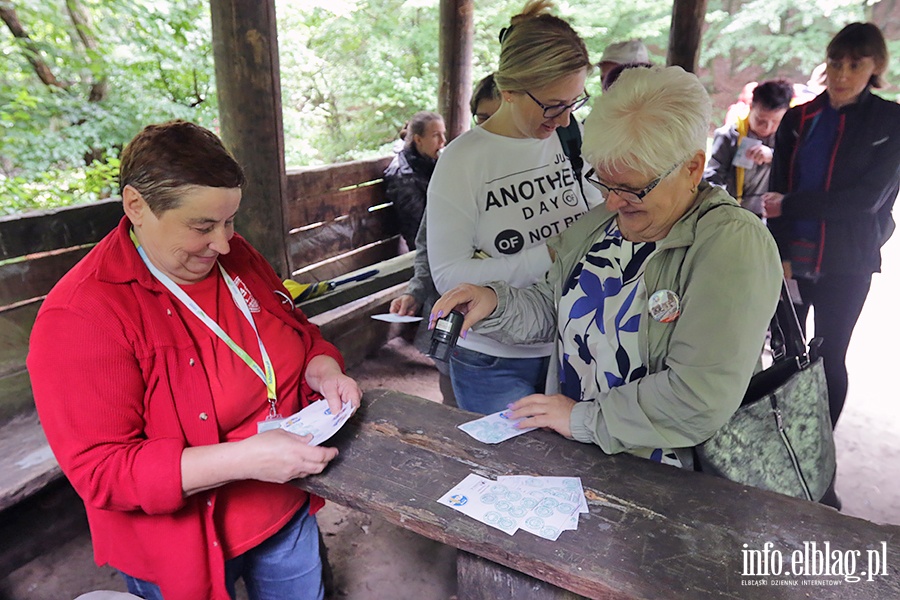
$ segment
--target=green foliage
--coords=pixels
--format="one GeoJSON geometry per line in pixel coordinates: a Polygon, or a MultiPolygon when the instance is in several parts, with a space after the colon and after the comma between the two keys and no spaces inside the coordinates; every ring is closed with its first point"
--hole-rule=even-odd
{"type": "Polygon", "coordinates": [[[0,29],[0,190],[0,212],[31,207],[42,208],[101,198],[109,186],[105,174],[123,145],[145,124],[182,117],[211,127],[217,118],[208,5],[208,0],[173,0],[167,3],[148,0],[79,0],[90,21],[86,33],[95,41],[95,49],[83,44],[66,8],[66,0],[20,0],[13,4],[17,17],[30,38],[31,49],[4,28],[0,29]],[[46,65],[60,85],[47,85],[41,81],[27,59],[32,56],[46,65]],[[61,187],[55,195],[52,188],[56,182],[61,187]],[[105,83],[105,93],[100,93],[100,83],[105,83]]]}
{"type": "MultiPolygon", "coordinates": [[[[15,11],[30,40],[18,40],[0,23],[0,212],[49,207],[104,197],[114,190],[116,159],[122,147],[143,125],[175,118],[187,119],[215,129],[217,120],[209,0],[0,0],[15,11]],[[66,6],[80,7],[89,20],[85,31],[95,44],[84,44],[66,6]],[[61,84],[48,86],[39,79],[28,58],[41,60],[61,84]],[[105,93],[96,98],[100,83],[106,83],[105,93]]],[[[276,0],[287,165],[321,164],[387,153],[403,123],[416,111],[437,109],[439,17],[439,0],[276,0]]],[[[878,0],[710,0],[701,53],[701,77],[713,93],[721,83],[712,74],[752,78],[784,75],[801,82],[822,59],[827,41],[844,23],[871,18],[878,0]]],[[[672,0],[632,0],[625,2],[557,0],[555,13],[569,20],[584,39],[595,62],[610,42],[639,37],[648,45],[653,63],[665,64],[672,0]]],[[[526,0],[477,0],[474,13],[473,76],[476,80],[496,68],[499,52],[498,33],[523,6],[526,0]]],[[[592,96],[600,93],[599,77],[589,77],[587,87],[592,96]]],[[[888,81],[900,81],[900,63],[895,59],[888,81]]],[[[900,55],[900,39],[888,42],[893,57],[900,55]]],[[[881,93],[892,100],[899,88],[891,87],[881,93]]]]}
{"type": "Polygon", "coordinates": [[[110,157],[103,161],[93,161],[90,165],[79,167],[51,168],[42,172],[31,174],[27,177],[19,176],[0,178],[0,197],[4,198],[0,206],[0,214],[13,214],[25,211],[47,209],[94,201],[110,197],[116,193],[119,162],[117,157],[110,157]]]}

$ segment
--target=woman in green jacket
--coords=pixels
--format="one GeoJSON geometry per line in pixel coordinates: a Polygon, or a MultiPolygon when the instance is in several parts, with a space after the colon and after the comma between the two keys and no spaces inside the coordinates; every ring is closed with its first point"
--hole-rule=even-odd
{"type": "Polygon", "coordinates": [[[693,468],[691,448],[708,438],[734,414],[759,360],[769,322],[777,304],[782,278],[776,245],[763,224],[722,190],[702,182],[710,108],[709,97],[696,77],[677,67],[628,70],[598,101],[585,125],[584,154],[596,170],[587,178],[603,192],[606,201],[548,244],[555,259],[545,280],[521,290],[496,282],[483,287],[464,285],[451,290],[434,305],[433,316],[457,308],[466,313],[462,331],[483,320],[477,331],[509,343],[556,342],[545,394],[530,395],[511,405],[513,418],[524,419],[522,426],[548,427],[565,436],[598,445],[607,453],[625,452],[686,468],[693,468]]]}

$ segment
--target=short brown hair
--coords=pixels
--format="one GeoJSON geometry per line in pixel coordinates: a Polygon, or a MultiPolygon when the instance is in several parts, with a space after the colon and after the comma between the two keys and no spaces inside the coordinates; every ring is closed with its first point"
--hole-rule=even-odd
{"type": "Polygon", "coordinates": [[[145,126],[128,144],[121,154],[119,178],[120,195],[129,184],[140,193],[154,214],[158,216],[164,212],[179,206],[184,188],[195,186],[223,188],[241,188],[246,180],[241,167],[215,134],[201,126],[182,120],[173,121],[145,126]]]}
{"type": "Polygon", "coordinates": [[[886,71],[889,57],[884,37],[879,28],[873,23],[854,22],[844,27],[828,44],[826,55],[828,59],[840,60],[847,56],[856,59],[867,57],[872,57],[876,65],[877,72],[870,77],[869,86],[876,88],[884,87],[885,83],[882,74],[886,71]]]}

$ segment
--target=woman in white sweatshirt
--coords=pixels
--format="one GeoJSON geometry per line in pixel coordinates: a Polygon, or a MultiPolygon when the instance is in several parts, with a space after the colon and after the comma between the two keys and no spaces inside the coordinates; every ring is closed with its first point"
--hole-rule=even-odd
{"type": "MultiPolygon", "coordinates": [[[[500,279],[517,287],[528,286],[543,277],[553,263],[545,241],[564,230],[603,198],[598,191],[583,185],[580,155],[580,126],[571,114],[589,100],[584,85],[592,65],[583,41],[567,22],[548,13],[550,3],[545,0],[531,0],[501,33],[501,55],[495,81],[502,97],[501,107],[487,122],[457,138],[442,152],[428,189],[428,255],[436,288],[442,293],[461,283],[479,284],[500,279]]],[[[451,382],[460,408],[486,414],[505,409],[507,405],[529,394],[543,392],[551,344],[507,345],[473,333],[459,342],[450,359],[451,382]]]]}

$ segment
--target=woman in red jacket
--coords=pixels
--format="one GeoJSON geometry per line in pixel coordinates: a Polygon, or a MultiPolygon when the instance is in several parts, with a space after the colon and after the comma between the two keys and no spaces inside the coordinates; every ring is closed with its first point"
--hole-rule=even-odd
{"type": "Polygon", "coordinates": [[[245,176],[216,135],[191,123],[175,121],[144,128],[122,153],[120,181],[125,217],[47,296],[32,331],[28,362],[38,413],[51,446],[63,470],[86,505],[97,564],[111,564],[124,574],[129,591],[142,597],[192,600],[233,598],[235,581],[243,577],[251,598],[323,598],[315,516],[323,502],[286,482],[322,471],[338,450],[307,445],[308,439],[271,426],[322,394],[335,412],[345,403],[359,404],[361,393],[356,383],[344,374],[341,356],[295,308],[271,266],[233,229],[245,176]]]}

